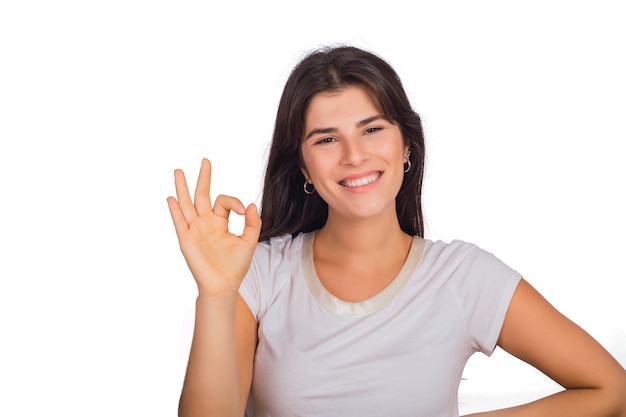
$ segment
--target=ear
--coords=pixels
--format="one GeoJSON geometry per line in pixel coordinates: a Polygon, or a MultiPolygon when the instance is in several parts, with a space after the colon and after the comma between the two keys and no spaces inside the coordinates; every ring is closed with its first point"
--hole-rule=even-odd
{"type": "Polygon", "coordinates": [[[410,150],[410,142],[407,141],[405,144],[403,152],[403,157],[407,157],[408,154],[410,150]]]}
{"type": "Polygon", "coordinates": [[[307,170],[303,167],[301,165],[300,169],[302,173],[305,178],[306,182],[307,181],[311,178],[310,177],[307,170]]]}

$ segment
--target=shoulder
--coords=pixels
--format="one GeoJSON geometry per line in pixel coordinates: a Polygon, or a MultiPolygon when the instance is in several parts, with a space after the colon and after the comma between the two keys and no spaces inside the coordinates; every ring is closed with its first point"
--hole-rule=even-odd
{"type": "Polygon", "coordinates": [[[289,286],[293,277],[297,276],[300,269],[302,248],[303,242],[307,235],[301,234],[294,237],[287,235],[278,236],[258,243],[249,269],[239,289],[240,293],[257,319],[261,316],[263,312],[284,289],[289,286]]]}
{"type": "Polygon", "coordinates": [[[475,244],[460,240],[453,240],[449,242],[445,242],[440,240],[435,241],[429,240],[425,241],[424,257],[425,261],[440,265],[452,263],[458,263],[470,261],[475,258],[488,253],[475,244]]]}
{"type": "Polygon", "coordinates": [[[289,234],[273,237],[267,240],[258,243],[255,252],[255,258],[274,257],[289,257],[301,252],[302,244],[309,234],[303,233],[294,236],[289,234]]]}
{"type": "Polygon", "coordinates": [[[484,284],[491,283],[495,280],[517,280],[522,276],[493,254],[475,244],[459,240],[454,240],[448,243],[440,241],[427,241],[425,248],[423,260],[423,267],[428,268],[432,272],[442,276],[451,283],[455,282],[459,285],[467,285],[472,282],[484,284]]]}
{"type": "Polygon", "coordinates": [[[455,239],[449,242],[441,241],[443,240],[433,240],[425,239],[432,248],[439,251],[449,253],[462,251],[461,252],[478,249],[478,246],[472,243],[461,240],[455,239]]]}
{"type": "Polygon", "coordinates": [[[429,272],[438,278],[438,282],[443,286],[452,297],[462,316],[465,323],[468,340],[474,350],[483,352],[488,355],[493,351],[510,301],[522,275],[510,267],[494,255],[474,244],[458,240],[454,240],[449,243],[439,242],[432,242],[428,245],[425,259],[430,266],[429,272]]]}
{"type": "Polygon", "coordinates": [[[251,268],[259,275],[265,277],[273,276],[277,270],[283,270],[287,269],[291,270],[299,265],[302,258],[302,253],[303,243],[309,238],[309,234],[303,233],[295,236],[292,236],[288,234],[270,238],[270,239],[258,243],[253,258],[251,268]]]}

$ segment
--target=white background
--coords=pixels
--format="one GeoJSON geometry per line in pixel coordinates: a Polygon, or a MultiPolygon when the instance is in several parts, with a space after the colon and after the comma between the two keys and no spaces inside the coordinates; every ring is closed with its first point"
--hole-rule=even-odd
{"type": "MultiPolygon", "coordinates": [[[[626,309],[624,305],[625,168],[626,112],[625,14],[618,1],[432,2],[384,1],[249,2],[125,1],[3,1],[0,17],[0,415],[175,416],[189,343],[196,287],[179,252],[165,199],[173,193],[173,168],[181,167],[194,181],[201,157],[209,157],[215,166],[212,194],[231,193],[246,202],[259,201],[262,173],[279,96],[292,66],[309,50],[323,44],[345,42],[375,51],[395,67],[425,125],[428,154],[424,199],[428,238],[447,240],[457,238],[477,243],[515,268],[561,310],[600,340],[622,363],[626,363],[626,309]]],[[[473,358],[461,388],[462,410],[512,404],[554,389],[544,378],[498,351],[492,358],[473,358]]]]}

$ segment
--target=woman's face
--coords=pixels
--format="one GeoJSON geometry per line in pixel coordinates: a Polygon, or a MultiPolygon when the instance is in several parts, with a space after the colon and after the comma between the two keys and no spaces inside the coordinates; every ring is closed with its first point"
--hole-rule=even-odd
{"type": "Polygon", "coordinates": [[[321,93],[313,97],[305,115],[305,130],[301,148],[304,163],[303,174],[329,206],[329,220],[333,216],[342,216],[348,218],[368,218],[381,215],[392,215],[396,218],[395,205],[395,198],[402,184],[404,174],[403,167],[408,149],[404,142],[398,125],[385,119],[382,112],[366,89],[354,86],[345,88],[337,92],[321,93]]]}

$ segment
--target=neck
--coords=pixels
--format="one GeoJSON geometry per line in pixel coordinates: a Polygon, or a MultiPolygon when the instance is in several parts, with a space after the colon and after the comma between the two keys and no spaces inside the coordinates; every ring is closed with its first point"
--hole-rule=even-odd
{"type": "Polygon", "coordinates": [[[393,219],[361,220],[346,220],[329,216],[325,226],[316,233],[316,241],[320,246],[325,248],[324,253],[333,254],[344,259],[366,256],[373,253],[380,254],[388,251],[394,251],[409,246],[412,238],[401,230],[398,220],[394,212],[393,219]]]}

